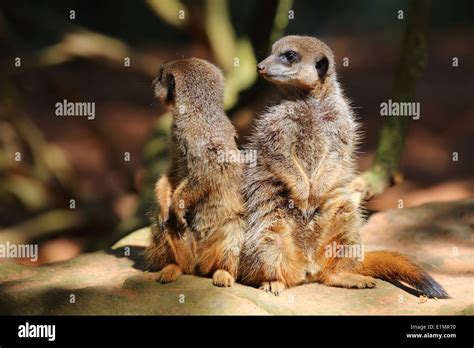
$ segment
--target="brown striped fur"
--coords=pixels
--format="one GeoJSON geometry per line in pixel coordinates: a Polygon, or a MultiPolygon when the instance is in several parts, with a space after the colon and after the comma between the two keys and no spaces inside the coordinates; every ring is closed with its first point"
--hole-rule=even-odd
{"type": "Polygon", "coordinates": [[[326,247],[334,242],[338,245],[353,246],[362,244],[358,233],[363,221],[363,215],[355,194],[349,185],[356,175],[355,154],[359,138],[358,126],[351,108],[341,89],[337,80],[333,53],[327,45],[313,37],[287,36],[273,44],[272,54],[259,64],[258,69],[261,75],[280,88],[281,94],[279,101],[258,118],[248,148],[257,151],[257,166],[246,168],[244,190],[248,218],[239,270],[239,281],[279,295],[284,288],[310,282],[319,282],[326,285],[350,288],[371,288],[375,286],[375,277],[393,282],[404,281],[423,293],[433,297],[447,297],[446,291],[418,266],[403,256],[393,252],[380,252],[366,253],[364,262],[354,257],[343,257],[326,254],[326,247]]]}

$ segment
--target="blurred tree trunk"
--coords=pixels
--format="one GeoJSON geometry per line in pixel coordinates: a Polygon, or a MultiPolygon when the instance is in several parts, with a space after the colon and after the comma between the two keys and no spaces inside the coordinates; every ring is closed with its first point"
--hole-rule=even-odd
{"type": "MultiPolygon", "coordinates": [[[[431,0],[412,0],[409,12],[401,51],[401,55],[395,77],[393,88],[393,102],[414,102],[416,95],[416,85],[426,65],[427,51],[427,36],[431,4],[431,0]]],[[[361,200],[370,198],[383,193],[387,188],[401,180],[401,176],[398,172],[398,168],[401,158],[411,118],[404,116],[392,116],[384,119],[384,124],[380,136],[379,142],[371,168],[360,176],[353,182],[354,186],[361,194],[361,200]]]]}
{"type": "MultiPolygon", "coordinates": [[[[266,0],[264,1],[258,1],[256,5],[256,11],[249,25],[250,39],[257,61],[257,63],[265,58],[268,54],[272,44],[283,35],[288,23],[288,12],[291,8],[293,4],[293,0],[266,0]],[[265,12],[265,16],[261,15],[265,12]]],[[[238,103],[229,109],[228,113],[231,119],[233,119],[243,112],[252,108],[255,101],[261,99],[262,92],[267,86],[266,82],[260,78],[248,88],[243,90],[239,93],[238,103]]],[[[246,128],[250,127],[250,122],[247,121],[242,124],[242,122],[236,122],[239,128],[246,128]]],[[[245,130],[239,129],[239,132],[245,130]]]]}

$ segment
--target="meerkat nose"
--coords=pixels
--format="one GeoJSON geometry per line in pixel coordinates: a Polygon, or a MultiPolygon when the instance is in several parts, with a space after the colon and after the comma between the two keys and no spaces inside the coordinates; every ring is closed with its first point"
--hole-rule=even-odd
{"type": "Polygon", "coordinates": [[[257,72],[261,74],[266,72],[266,66],[262,64],[258,64],[257,67],[257,72]]]}

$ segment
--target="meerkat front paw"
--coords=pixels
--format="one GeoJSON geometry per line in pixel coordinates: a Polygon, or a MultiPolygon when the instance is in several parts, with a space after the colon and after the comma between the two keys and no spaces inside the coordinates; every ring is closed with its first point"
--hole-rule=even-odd
{"type": "Polygon", "coordinates": [[[293,196],[294,207],[298,209],[306,220],[311,220],[316,210],[317,204],[317,199],[311,195],[309,190],[303,185],[296,195],[293,196]]]}
{"type": "Polygon", "coordinates": [[[229,287],[233,285],[234,283],[234,277],[228,272],[224,270],[217,270],[213,275],[213,283],[215,286],[224,287],[229,287]]]}
{"type": "Polygon", "coordinates": [[[272,281],[268,282],[263,282],[259,289],[265,291],[265,292],[269,292],[276,296],[280,296],[279,295],[286,287],[284,283],[280,281],[272,281]]]}
{"type": "Polygon", "coordinates": [[[160,209],[159,213],[158,214],[158,225],[161,231],[165,231],[163,230],[165,229],[169,219],[169,210],[160,209]]]}
{"type": "Polygon", "coordinates": [[[293,199],[296,205],[301,206],[305,206],[308,204],[308,200],[310,195],[310,191],[308,186],[306,182],[302,181],[297,183],[296,184],[293,190],[293,199]]]}
{"type": "Polygon", "coordinates": [[[188,226],[187,222],[185,218],[186,212],[183,200],[180,199],[176,197],[173,197],[172,206],[176,219],[177,225],[180,230],[184,229],[188,226]]]}
{"type": "Polygon", "coordinates": [[[176,281],[181,274],[182,274],[182,270],[178,265],[174,264],[170,264],[166,266],[159,272],[158,272],[156,280],[161,283],[168,283],[176,281]]]}

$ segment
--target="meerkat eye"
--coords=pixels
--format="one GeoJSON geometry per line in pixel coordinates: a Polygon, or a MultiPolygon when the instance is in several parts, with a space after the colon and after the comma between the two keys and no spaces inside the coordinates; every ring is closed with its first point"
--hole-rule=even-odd
{"type": "Polygon", "coordinates": [[[298,58],[298,54],[294,51],[290,50],[283,53],[281,57],[285,62],[290,63],[290,64],[295,62],[298,58]]]}
{"type": "Polygon", "coordinates": [[[329,62],[327,58],[325,57],[323,57],[323,58],[317,61],[315,66],[319,77],[323,77],[327,72],[329,66],[329,62]]]}
{"type": "Polygon", "coordinates": [[[167,83],[167,94],[166,99],[168,102],[172,102],[174,100],[175,96],[175,80],[173,75],[172,74],[168,74],[166,79],[167,83]]]}

